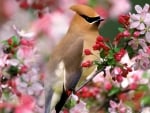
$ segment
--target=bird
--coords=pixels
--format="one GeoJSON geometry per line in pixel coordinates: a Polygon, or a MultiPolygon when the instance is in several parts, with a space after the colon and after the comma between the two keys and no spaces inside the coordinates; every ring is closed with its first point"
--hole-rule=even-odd
{"type": "MultiPolygon", "coordinates": [[[[49,60],[46,66],[46,75],[44,84],[45,88],[45,112],[43,113],[51,113],[55,110],[55,113],[59,113],[70,95],[70,93],[74,92],[75,89],[78,83],[81,78],[82,75],[83,77],[87,69],[83,69],[81,66],[82,61],[89,59],[95,59],[95,57],[93,56],[88,56],[84,55],[83,51],[87,48],[92,49],[92,45],[93,45],[95,41],[97,36],[99,36],[99,30],[100,22],[104,20],[94,9],[89,6],[81,4],[75,4],[70,7],[71,10],[75,12],[67,32],[65,35],[56,46],[51,53],[50,56],[49,60]]],[[[88,72],[87,76],[90,73],[88,72]]]]}

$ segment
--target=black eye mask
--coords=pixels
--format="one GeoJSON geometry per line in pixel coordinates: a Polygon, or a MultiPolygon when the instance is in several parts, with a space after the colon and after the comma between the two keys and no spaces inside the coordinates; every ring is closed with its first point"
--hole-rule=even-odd
{"type": "Polygon", "coordinates": [[[97,17],[90,17],[83,15],[79,15],[82,17],[88,22],[91,23],[101,21],[105,20],[103,18],[102,20],[99,16],[97,17]]]}

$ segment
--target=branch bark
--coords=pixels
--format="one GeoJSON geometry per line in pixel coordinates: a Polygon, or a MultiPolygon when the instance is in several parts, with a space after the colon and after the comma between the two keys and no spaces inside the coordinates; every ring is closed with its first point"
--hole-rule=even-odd
{"type": "Polygon", "coordinates": [[[105,67],[104,65],[104,67],[99,70],[98,70],[87,80],[78,88],[75,90],[75,94],[77,92],[81,89],[91,81],[92,81],[93,78],[99,73],[103,71],[104,71],[105,67]]]}

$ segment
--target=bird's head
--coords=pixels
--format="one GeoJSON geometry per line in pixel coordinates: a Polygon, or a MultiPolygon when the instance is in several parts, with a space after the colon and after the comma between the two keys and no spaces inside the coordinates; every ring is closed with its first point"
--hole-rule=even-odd
{"type": "Polygon", "coordinates": [[[78,5],[74,5],[70,7],[70,9],[76,12],[75,16],[73,17],[72,24],[76,26],[77,26],[77,25],[81,27],[79,28],[84,28],[85,26],[86,30],[88,28],[92,29],[90,28],[95,28],[97,29],[101,21],[105,20],[103,19],[102,19],[96,11],[92,8],[86,5],[76,4],[78,5]]]}

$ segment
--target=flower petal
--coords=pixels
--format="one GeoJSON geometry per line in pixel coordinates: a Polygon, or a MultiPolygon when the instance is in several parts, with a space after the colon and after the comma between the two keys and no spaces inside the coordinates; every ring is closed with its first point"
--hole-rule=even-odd
{"type": "Polygon", "coordinates": [[[135,10],[138,12],[136,13],[141,13],[142,11],[142,7],[140,5],[136,5],[135,8],[135,10]]]}
{"type": "Polygon", "coordinates": [[[115,101],[110,100],[110,103],[109,103],[112,109],[113,107],[114,109],[118,107],[117,104],[118,103],[113,102],[115,101]]]}
{"type": "Polygon", "coordinates": [[[147,13],[144,19],[144,23],[148,26],[150,26],[150,13],[147,13]]]}
{"type": "Polygon", "coordinates": [[[144,12],[148,12],[150,7],[149,4],[145,4],[145,5],[143,9],[144,12]]]}
{"type": "Polygon", "coordinates": [[[142,23],[136,28],[139,30],[144,30],[145,28],[145,27],[144,23],[142,23]]]}
{"type": "Polygon", "coordinates": [[[149,44],[150,42],[150,32],[147,32],[145,35],[146,40],[149,44]]]}
{"type": "Polygon", "coordinates": [[[130,16],[131,20],[140,20],[140,17],[142,17],[138,14],[133,14],[131,15],[130,16]]]}
{"type": "Polygon", "coordinates": [[[138,21],[134,21],[136,22],[132,22],[130,25],[131,30],[133,28],[137,28],[140,24],[140,22],[138,21]]]}
{"type": "Polygon", "coordinates": [[[145,34],[145,32],[147,31],[144,30],[140,31],[140,34],[145,34]]]}

